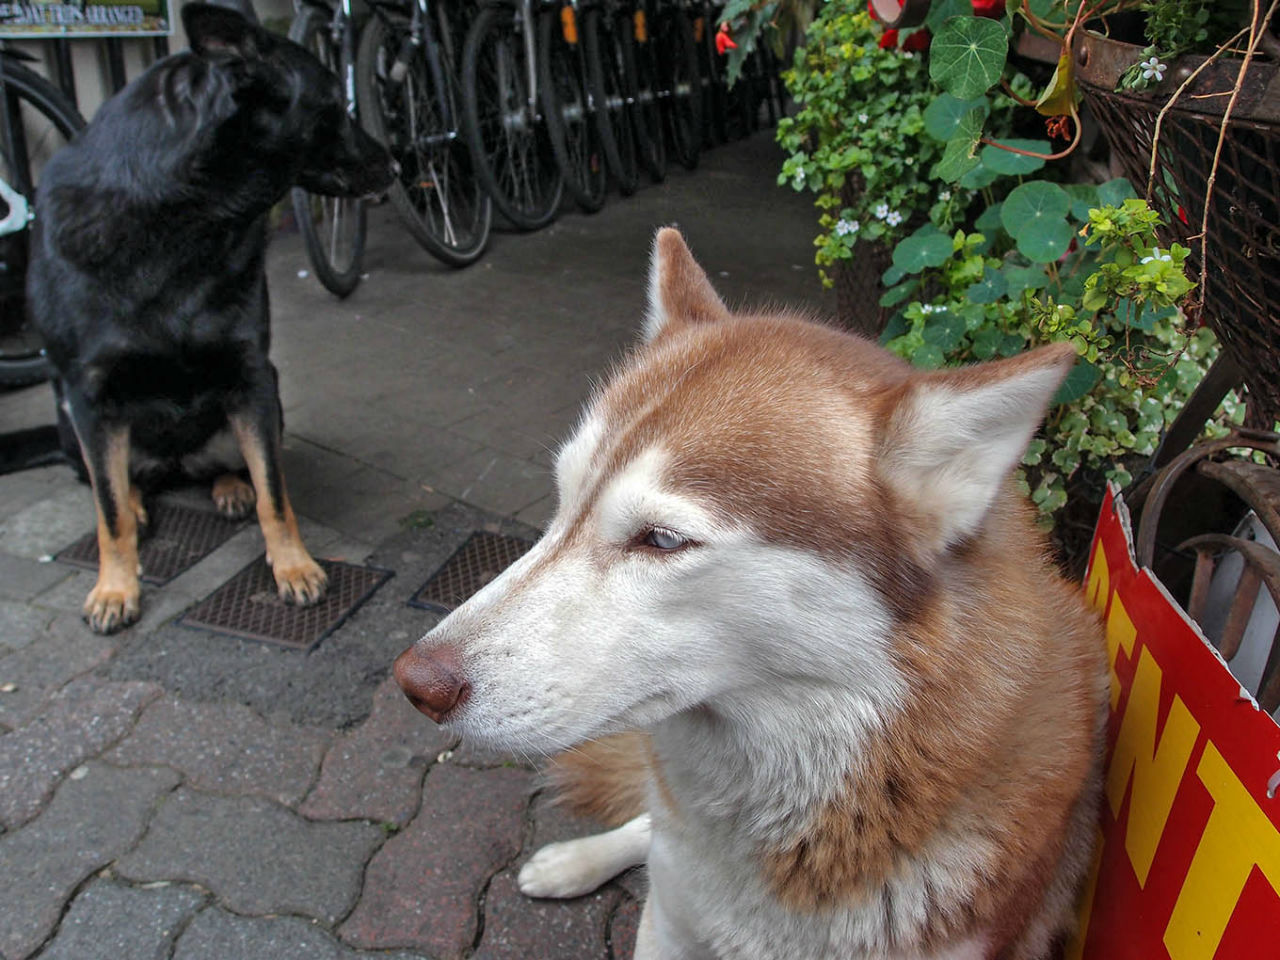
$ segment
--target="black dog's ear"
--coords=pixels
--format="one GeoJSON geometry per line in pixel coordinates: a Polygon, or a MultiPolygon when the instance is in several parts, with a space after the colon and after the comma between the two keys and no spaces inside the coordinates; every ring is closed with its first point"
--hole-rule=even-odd
{"type": "Polygon", "coordinates": [[[236,56],[248,59],[257,56],[259,51],[258,36],[260,29],[241,13],[228,7],[196,2],[188,4],[182,8],[182,19],[193,51],[201,56],[236,56]]]}

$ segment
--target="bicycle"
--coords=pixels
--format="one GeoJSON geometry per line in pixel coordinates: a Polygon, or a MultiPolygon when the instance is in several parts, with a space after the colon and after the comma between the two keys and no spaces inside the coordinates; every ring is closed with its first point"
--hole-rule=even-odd
{"type": "Polygon", "coordinates": [[[540,96],[553,155],[564,177],[566,187],[580,208],[587,213],[597,212],[605,202],[607,175],[604,136],[612,134],[597,119],[604,111],[599,108],[589,77],[586,30],[594,26],[579,15],[579,0],[561,0],[558,9],[539,14],[538,75],[540,96]]]}
{"type": "Polygon", "coordinates": [[[629,11],[633,41],[632,51],[635,74],[636,109],[633,114],[635,123],[633,128],[638,156],[653,182],[660,183],[666,178],[667,158],[665,127],[666,119],[663,104],[664,95],[657,58],[651,38],[648,4],[640,0],[629,11]]]}
{"type": "Polygon", "coordinates": [[[41,340],[27,318],[25,306],[25,281],[29,252],[32,201],[40,170],[51,155],[86,125],[73,103],[55,86],[17,61],[35,59],[23,53],[0,46],[0,163],[4,166],[0,173],[0,386],[13,387],[43,382],[50,375],[41,340]]]}
{"type": "Polygon", "coordinates": [[[495,0],[482,6],[467,34],[464,48],[462,78],[464,130],[475,173],[498,211],[519,230],[535,230],[547,224],[556,216],[564,190],[564,174],[556,163],[539,92],[538,18],[532,0],[495,0]]]}
{"type": "Polygon", "coordinates": [[[467,266],[482,255],[489,239],[493,204],[473,171],[471,156],[460,134],[460,85],[456,71],[455,41],[460,34],[442,1],[415,0],[407,19],[403,7],[377,3],[361,37],[356,60],[356,92],[361,120],[367,132],[388,147],[402,170],[388,197],[414,239],[437,258],[452,266],[467,266]]]}
{"type": "Polygon", "coordinates": [[[586,10],[583,27],[583,44],[599,137],[608,166],[622,196],[629,196],[637,190],[639,179],[639,151],[636,131],[640,122],[639,85],[635,50],[633,21],[628,12],[611,0],[600,0],[586,10]]]}
{"type": "Polygon", "coordinates": [[[692,15],[683,0],[640,0],[646,13],[666,128],[673,156],[687,169],[692,170],[698,166],[704,134],[704,116],[702,87],[692,15]]]}
{"type": "MultiPolygon", "coordinates": [[[[341,298],[349,296],[361,282],[367,229],[366,204],[362,199],[328,197],[310,193],[296,186],[291,192],[294,213],[310,261],[320,282],[332,293],[341,298]]],[[[341,0],[332,9],[325,0],[300,0],[288,33],[288,38],[306,48],[339,77],[343,86],[346,109],[354,121],[358,116],[355,82],[356,25],[352,15],[352,0],[341,0]]]]}

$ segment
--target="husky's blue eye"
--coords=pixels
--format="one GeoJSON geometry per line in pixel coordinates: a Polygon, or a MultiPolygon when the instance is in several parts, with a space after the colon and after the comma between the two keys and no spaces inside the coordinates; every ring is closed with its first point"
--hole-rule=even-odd
{"type": "Polygon", "coordinates": [[[663,551],[673,551],[688,545],[689,541],[673,531],[663,528],[655,527],[650,529],[643,539],[644,545],[663,551]]]}

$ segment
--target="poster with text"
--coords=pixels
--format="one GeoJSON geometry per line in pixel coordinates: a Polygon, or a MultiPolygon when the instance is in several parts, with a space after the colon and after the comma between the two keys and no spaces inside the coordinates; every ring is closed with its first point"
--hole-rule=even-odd
{"type": "Polygon", "coordinates": [[[1257,705],[1150,571],[1136,567],[1124,504],[1113,489],[1107,495],[1095,535],[1085,589],[1087,597],[1105,619],[1111,683],[1107,760],[1095,866],[1082,898],[1080,934],[1067,952],[1067,960],[1231,960],[1280,958],[1280,740],[1280,727],[1257,705]]]}
{"type": "Polygon", "coordinates": [[[172,24],[168,0],[74,0],[70,2],[46,2],[42,0],[28,0],[28,2],[0,2],[0,38],[165,36],[172,34],[172,24]]]}

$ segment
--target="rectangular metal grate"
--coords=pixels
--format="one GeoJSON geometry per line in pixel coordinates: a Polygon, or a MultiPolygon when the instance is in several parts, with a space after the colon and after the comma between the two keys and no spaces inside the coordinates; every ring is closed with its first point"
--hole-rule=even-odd
{"type": "Polygon", "coordinates": [[[523,539],[476,530],[408,601],[410,606],[436,611],[448,612],[460,605],[528,551],[534,544],[523,539]]]}
{"type": "Polygon", "coordinates": [[[329,590],[320,602],[308,608],[287,604],[279,598],[274,578],[263,556],[243,569],[212,594],[186,612],[178,622],[184,626],[209,630],[241,638],[274,643],[308,652],[340,626],[393,575],[391,571],[322,559],[318,561],[329,576],[329,590]]]}
{"type": "MultiPolygon", "coordinates": [[[[149,525],[142,531],[139,544],[139,561],[142,569],[141,581],[153,585],[162,585],[188,569],[223,544],[244,526],[244,522],[228,520],[213,510],[158,501],[149,508],[149,525]]],[[[96,531],[92,531],[55,555],[59,561],[94,570],[98,567],[99,553],[96,531]]]]}

